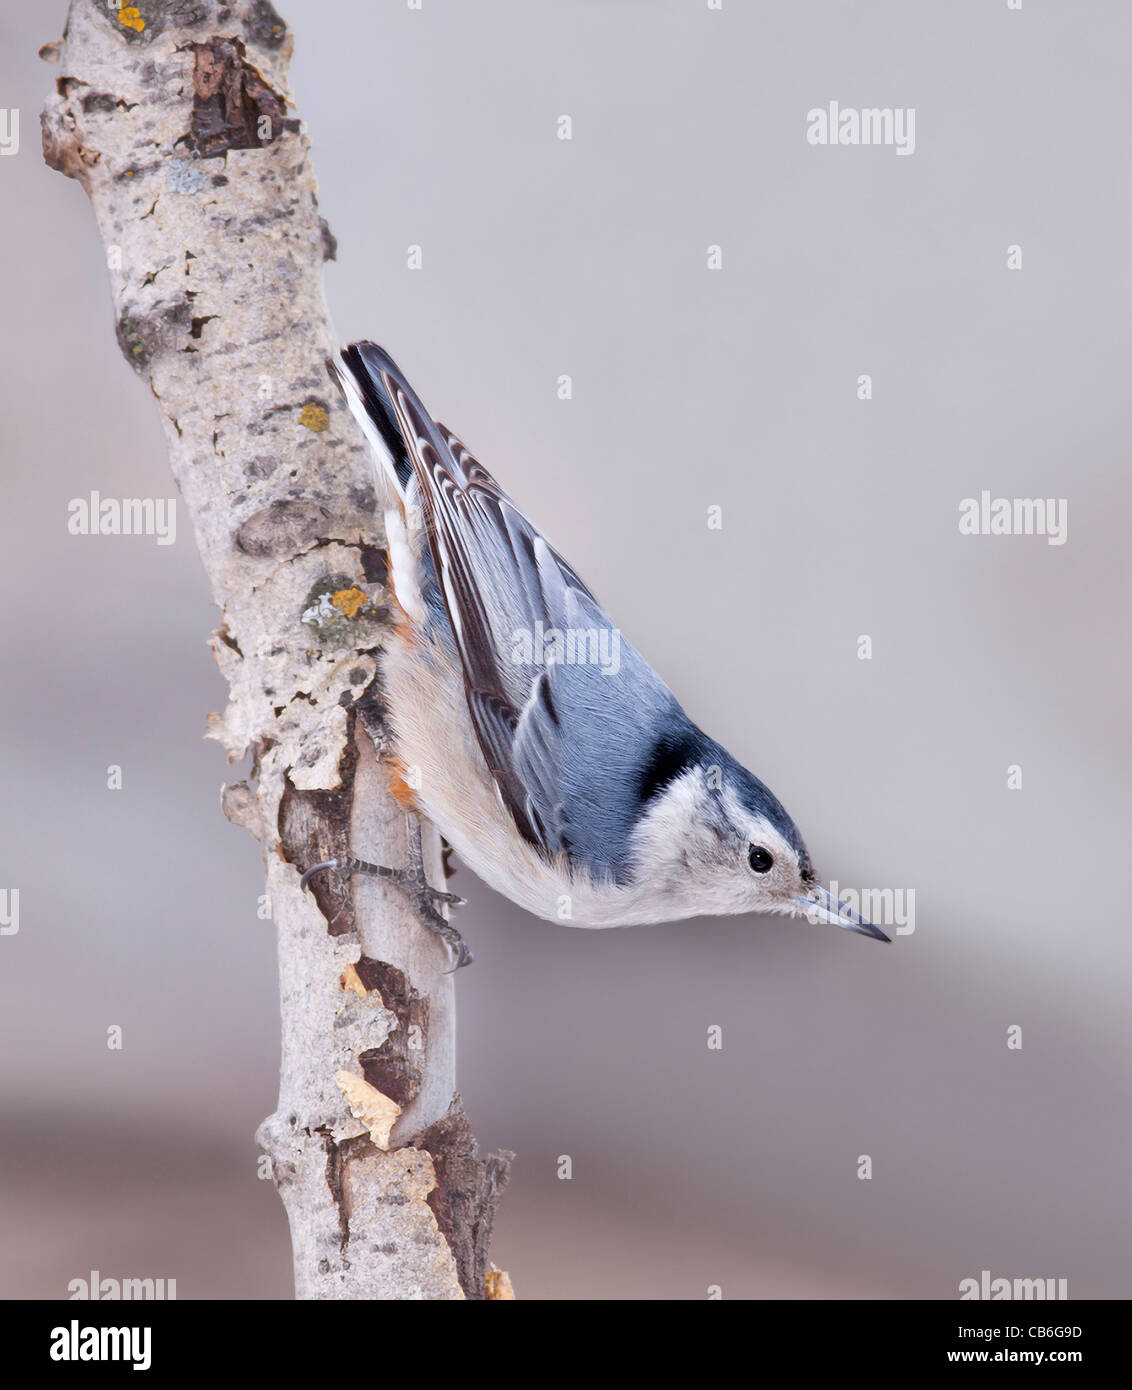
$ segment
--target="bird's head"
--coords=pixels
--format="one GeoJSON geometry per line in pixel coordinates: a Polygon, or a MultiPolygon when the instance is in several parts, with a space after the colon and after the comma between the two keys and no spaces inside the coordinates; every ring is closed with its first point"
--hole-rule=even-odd
{"type": "Polygon", "coordinates": [[[771,913],[827,922],[885,942],[890,938],[818,884],[808,851],[794,822],[771,791],[715,743],[694,729],[644,790],[641,814],[634,833],[634,859],[637,883],[665,904],[666,918],[747,913],[771,913]]]}

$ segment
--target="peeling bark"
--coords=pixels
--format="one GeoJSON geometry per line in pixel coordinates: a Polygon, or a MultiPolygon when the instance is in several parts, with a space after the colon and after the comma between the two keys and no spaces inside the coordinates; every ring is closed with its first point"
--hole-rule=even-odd
{"type": "Polygon", "coordinates": [[[495,1209],[500,1193],[506,1185],[512,1154],[504,1152],[481,1160],[458,1094],[446,1116],[419,1135],[414,1144],[431,1155],[438,1182],[426,1198],[455,1259],[462,1287],[486,1291],[484,1296],[508,1297],[487,1292],[489,1274],[493,1271],[487,1260],[495,1209]]]}
{"type": "MultiPolygon", "coordinates": [[[[253,775],[223,789],[223,811],[260,840],[279,947],[283,1052],[279,1106],[258,1131],[291,1223],[297,1295],[304,1298],[476,1298],[508,1296],[509,1280],[487,1264],[492,1214],[509,1158],[479,1159],[455,1090],[453,985],[445,952],[394,889],[374,878],[298,889],[303,868],[350,848],[377,862],[402,863],[405,831],[377,756],[382,720],[379,666],[388,615],[385,560],[366,447],[329,387],[323,365],[334,340],[322,293],[321,267],[336,245],[319,211],[308,143],[287,83],[292,37],[268,0],[143,0],[117,11],[96,0],[72,0],[64,41],[42,50],[61,70],[43,114],[44,159],[86,189],[107,251],[120,351],[149,387],[161,411],[172,466],[222,620],[210,646],[230,689],[226,711],[209,717],[209,732],[235,761],[251,755],[253,775]]],[[[444,881],[437,836],[425,829],[431,881],[444,881]]]]}

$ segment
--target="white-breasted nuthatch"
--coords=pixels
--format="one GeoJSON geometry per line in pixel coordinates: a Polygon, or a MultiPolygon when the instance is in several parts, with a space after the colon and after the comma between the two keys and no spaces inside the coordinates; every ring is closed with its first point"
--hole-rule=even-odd
{"type": "MultiPolygon", "coordinates": [[[[328,365],[375,455],[378,497],[385,514],[392,590],[399,612],[385,652],[383,676],[392,748],[393,791],[403,805],[426,816],[480,878],[538,917],[588,928],[653,923],[705,915],[772,912],[823,920],[880,940],[890,939],[817,883],[808,852],[795,824],[772,792],[691,721],[663,681],[619,633],[582,580],[448,429],[434,421],[391,357],[371,342],[347,345],[328,365]]],[[[420,866],[419,834],[411,836],[412,868],[398,871],[351,858],[318,866],[381,874],[413,892],[425,921],[451,943],[461,965],[471,957],[435,903],[459,901],[428,887],[420,866]]]]}

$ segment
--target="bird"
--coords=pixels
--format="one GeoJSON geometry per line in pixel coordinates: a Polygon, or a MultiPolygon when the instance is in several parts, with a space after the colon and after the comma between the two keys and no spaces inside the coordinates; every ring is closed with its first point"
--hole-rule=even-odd
{"type": "Polygon", "coordinates": [[[777,914],[824,921],[883,942],[890,938],[821,886],[799,829],[772,791],[691,720],[664,681],[620,633],[584,581],[454,434],[433,418],[390,354],[369,340],[343,345],[326,364],[373,455],[377,501],[384,514],[394,615],[381,670],[390,745],[385,754],[393,794],[409,814],[409,865],[397,869],[345,855],[310,867],[301,882],[326,869],[381,876],[409,892],[424,923],[447,943],[456,970],[473,956],[444,911],[465,900],[428,884],[421,851],[420,817],[427,818],[477,876],[525,910],[550,921],[594,929],[735,914],[777,914]]]}

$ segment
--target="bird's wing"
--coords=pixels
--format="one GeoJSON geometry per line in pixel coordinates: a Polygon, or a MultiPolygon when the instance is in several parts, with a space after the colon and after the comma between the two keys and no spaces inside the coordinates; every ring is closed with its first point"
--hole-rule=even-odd
{"type": "Polygon", "coordinates": [[[502,799],[524,839],[551,855],[561,851],[616,871],[633,818],[633,781],[651,746],[650,714],[679,708],[662,682],[619,635],[589,589],[456,437],[432,418],[391,359],[366,345],[367,368],[377,371],[408,451],[433,563],[462,667],[468,708],[479,745],[502,799]],[[540,661],[539,644],[570,633],[588,633],[607,652],[616,640],[619,669],[614,674],[594,660],[572,663],[540,661]]]}

